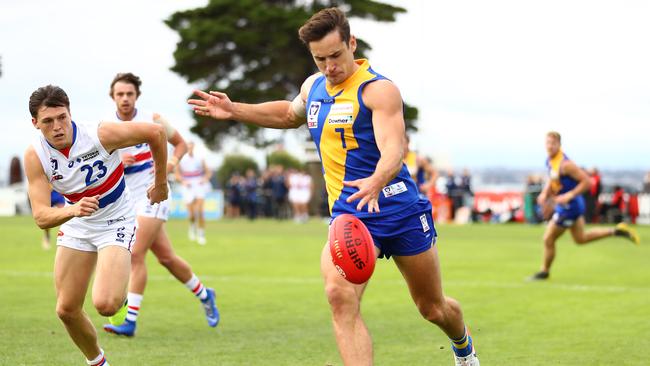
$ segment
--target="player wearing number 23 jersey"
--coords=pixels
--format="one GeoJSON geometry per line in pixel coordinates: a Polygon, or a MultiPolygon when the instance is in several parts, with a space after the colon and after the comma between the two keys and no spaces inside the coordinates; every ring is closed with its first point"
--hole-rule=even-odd
{"type": "Polygon", "coordinates": [[[73,142],[71,147],[63,151],[54,149],[41,134],[33,145],[44,171],[54,190],[62,193],[65,199],[66,205],[73,204],[82,198],[99,195],[99,210],[90,216],[72,218],[61,226],[56,244],[84,251],[96,251],[106,245],[120,244],[130,250],[134,240],[135,218],[130,196],[124,180],[124,169],[117,152],[108,153],[97,138],[98,124],[78,124],[72,121],[73,131],[73,142]]]}

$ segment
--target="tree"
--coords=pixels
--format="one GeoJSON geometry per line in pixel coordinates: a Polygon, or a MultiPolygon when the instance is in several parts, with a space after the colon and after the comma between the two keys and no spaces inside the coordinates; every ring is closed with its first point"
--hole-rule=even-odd
{"type": "MultiPolygon", "coordinates": [[[[395,21],[396,14],[406,12],[404,8],[369,0],[349,0],[345,1],[325,0],[306,2],[298,0],[211,0],[205,7],[176,12],[164,22],[179,34],[180,40],[174,53],[175,64],[171,69],[191,83],[200,83],[202,89],[223,90],[234,100],[250,103],[281,99],[290,99],[297,95],[301,84],[305,78],[316,71],[312,58],[297,36],[297,30],[315,12],[331,6],[340,6],[347,12],[348,16],[387,22],[395,21]]],[[[233,121],[218,123],[209,123],[205,117],[194,116],[196,123],[191,130],[201,136],[208,145],[217,148],[225,136],[233,136],[241,141],[252,141],[259,146],[265,144],[257,126],[240,124],[233,121]]],[[[408,129],[415,129],[414,123],[417,118],[417,109],[405,104],[405,117],[408,129]]],[[[363,57],[371,47],[359,38],[357,56],[363,57]]]]}

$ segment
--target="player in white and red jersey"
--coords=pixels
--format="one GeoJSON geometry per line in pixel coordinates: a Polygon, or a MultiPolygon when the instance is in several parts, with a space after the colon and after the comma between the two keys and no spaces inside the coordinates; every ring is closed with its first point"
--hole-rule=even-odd
{"type": "Polygon", "coordinates": [[[182,182],[182,190],[183,200],[187,207],[188,215],[190,223],[188,234],[190,240],[195,240],[202,245],[206,244],[205,233],[204,208],[204,201],[206,194],[210,191],[211,187],[209,181],[213,172],[207,167],[204,159],[194,154],[194,142],[188,142],[188,152],[180,161],[175,173],[177,181],[182,182]]]}
{"type": "MultiPolygon", "coordinates": [[[[136,207],[137,223],[136,240],[131,258],[131,277],[128,294],[128,312],[125,318],[117,319],[109,318],[111,323],[104,326],[105,331],[120,335],[133,336],[147,281],[147,270],[145,258],[149,248],[154,253],[160,263],[178,280],[182,283],[200,300],[209,325],[215,327],[219,320],[219,314],[215,304],[215,294],[213,289],[205,287],[193,272],[189,264],[175,253],[163,225],[168,219],[169,200],[153,204],[147,200],[146,189],[153,181],[154,172],[150,146],[146,144],[139,144],[120,150],[127,185],[130,190],[136,207]]],[[[116,75],[111,84],[110,94],[116,105],[116,118],[123,121],[138,120],[161,126],[165,129],[168,142],[174,146],[173,155],[167,160],[166,172],[171,173],[178,162],[188,149],[182,136],[160,115],[136,108],[136,102],[140,94],[141,79],[132,73],[121,73],[116,75]]]]}
{"type": "Polygon", "coordinates": [[[288,199],[291,204],[295,222],[303,223],[307,221],[309,217],[308,210],[308,204],[311,198],[313,187],[311,176],[304,171],[304,168],[291,173],[288,178],[288,199]]]}
{"type": "Polygon", "coordinates": [[[111,316],[124,306],[130,269],[130,251],[133,245],[135,228],[134,207],[124,180],[124,169],[116,150],[132,145],[147,143],[151,148],[156,173],[148,193],[151,203],[164,201],[168,194],[165,172],[167,153],[165,146],[165,133],[163,127],[142,123],[118,123],[106,122],[84,125],[73,122],[70,115],[69,100],[65,92],[59,87],[48,85],[33,92],[30,98],[29,107],[34,127],[42,132],[39,139],[27,148],[24,161],[33,216],[38,226],[43,229],[62,225],[58,234],[54,273],[57,296],[56,311],[73,341],[85,356],[89,365],[109,365],[98,343],[96,331],[82,307],[93,270],[95,275],[92,293],[93,303],[100,315],[111,316]],[[60,208],[50,206],[50,186],[65,197],[66,205],[60,208]]]}

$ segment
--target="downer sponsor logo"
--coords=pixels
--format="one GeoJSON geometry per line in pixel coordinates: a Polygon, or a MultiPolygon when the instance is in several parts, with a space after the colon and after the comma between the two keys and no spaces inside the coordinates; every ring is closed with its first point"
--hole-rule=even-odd
{"type": "Polygon", "coordinates": [[[351,115],[346,115],[348,116],[332,116],[328,118],[328,123],[336,125],[351,124],[353,123],[353,119],[351,115]]]}

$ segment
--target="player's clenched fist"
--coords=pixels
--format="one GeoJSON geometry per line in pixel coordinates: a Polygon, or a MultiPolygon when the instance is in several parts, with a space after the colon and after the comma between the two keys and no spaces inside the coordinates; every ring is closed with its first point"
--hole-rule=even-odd
{"type": "Polygon", "coordinates": [[[73,217],[82,217],[89,216],[99,209],[99,195],[89,197],[84,197],[76,203],[74,205],[70,206],[72,210],[73,217]]]}
{"type": "Polygon", "coordinates": [[[162,202],[168,198],[168,187],[166,183],[162,185],[153,185],[148,188],[147,192],[147,196],[149,199],[151,204],[162,202]]]}

